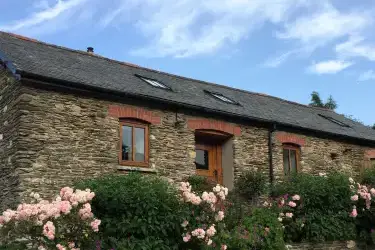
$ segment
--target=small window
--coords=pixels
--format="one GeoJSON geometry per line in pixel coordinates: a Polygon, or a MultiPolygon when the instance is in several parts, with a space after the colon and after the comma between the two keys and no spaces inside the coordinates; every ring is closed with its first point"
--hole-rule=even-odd
{"type": "Polygon", "coordinates": [[[370,161],[371,165],[370,163],[370,166],[375,168],[375,158],[371,158],[370,161]]]}
{"type": "Polygon", "coordinates": [[[147,124],[131,121],[120,121],[120,147],[119,160],[121,165],[139,166],[148,167],[148,126],[147,124]]]}
{"type": "Polygon", "coordinates": [[[136,75],[138,77],[147,83],[154,87],[160,88],[163,89],[170,90],[172,89],[159,81],[154,79],[148,78],[142,76],[136,75]]]}
{"type": "Polygon", "coordinates": [[[207,170],[209,170],[209,154],[208,150],[200,149],[196,149],[196,160],[195,158],[196,169],[207,170]]]}
{"type": "Polygon", "coordinates": [[[290,175],[298,172],[299,166],[299,162],[300,148],[296,146],[290,145],[283,145],[283,156],[284,174],[285,176],[289,176],[290,175]]]}
{"type": "Polygon", "coordinates": [[[326,115],[320,114],[318,115],[334,123],[343,127],[350,127],[350,126],[340,121],[336,120],[336,119],[326,115]]]}
{"type": "Polygon", "coordinates": [[[231,104],[239,105],[239,103],[219,93],[207,91],[204,91],[209,94],[215,98],[220,100],[221,101],[231,104]]]}

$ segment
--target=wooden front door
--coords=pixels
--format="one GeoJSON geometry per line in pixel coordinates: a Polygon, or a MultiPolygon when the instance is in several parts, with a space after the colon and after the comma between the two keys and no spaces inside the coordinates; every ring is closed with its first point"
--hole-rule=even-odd
{"type": "Polygon", "coordinates": [[[196,167],[196,171],[197,175],[207,177],[211,181],[213,181],[222,185],[223,179],[221,160],[222,155],[221,150],[221,145],[200,144],[196,144],[196,157],[195,161],[196,167]]]}

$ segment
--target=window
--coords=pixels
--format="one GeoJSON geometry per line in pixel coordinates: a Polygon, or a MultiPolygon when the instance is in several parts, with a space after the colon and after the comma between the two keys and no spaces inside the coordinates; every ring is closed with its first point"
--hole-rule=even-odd
{"type": "Polygon", "coordinates": [[[152,79],[144,77],[137,75],[135,75],[152,86],[155,87],[168,90],[170,90],[172,89],[159,81],[152,79]]]}
{"type": "Polygon", "coordinates": [[[196,149],[196,160],[195,158],[196,169],[207,170],[209,170],[209,154],[208,150],[200,149],[196,149]]]}
{"type": "Polygon", "coordinates": [[[344,123],[329,116],[321,114],[318,115],[340,126],[345,127],[350,127],[350,126],[344,123]]]}
{"type": "Polygon", "coordinates": [[[204,91],[209,94],[215,98],[221,101],[231,104],[239,105],[239,103],[219,93],[207,91],[204,91]]]}
{"type": "Polygon", "coordinates": [[[371,158],[370,161],[371,165],[370,163],[370,166],[375,168],[375,158],[371,158]]]}
{"type": "Polygon", "coordinates": [[[127,165],[148,167],[148,125],[143,123],[132,121],[120,121],[120,149],[119,158],[120,164],[127,165]]]}
{"type": "Polygon", "coordinates": [[[289,176],[287,175],[293,174],[298,172],[299,164],[299,162],[300,148],[296,146],[290,145],[283,145],[283,159],[284,171],[284,175],[289,176]]]}

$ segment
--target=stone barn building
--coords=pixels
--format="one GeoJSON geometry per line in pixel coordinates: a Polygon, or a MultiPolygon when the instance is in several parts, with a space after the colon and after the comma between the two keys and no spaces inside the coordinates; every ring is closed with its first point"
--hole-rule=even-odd
{"type": "Polygon", "coordinates": [[[375,162],[375,130],[353,121],[330,110],[311,107],[274,97],[174,75],[102,57],[90,51],[79,51],[53,45],[0,31],[0,208],[11,206],[27,193],[35,191],[47,194],[56,193],[58,188],[71,184],[78,179],[97,176],[108,173],[120,173],[135,171],[157,174],[174,179],[180,179],[194,174],[201,175],[232,188],[234,180],[246,170],[260,171],[269,177],[270,181],[277,181],[295,172],[317,173],[321,172],[340,171],[357,175],[362,168],[375,162]]]}

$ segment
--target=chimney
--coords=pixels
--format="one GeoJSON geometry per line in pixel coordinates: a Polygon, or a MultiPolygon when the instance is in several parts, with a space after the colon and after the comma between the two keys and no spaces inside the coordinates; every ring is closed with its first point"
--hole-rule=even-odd
{"type": "Polygon", "coordinates": [[[90,53],[94,53],[94,48],[92,47],[87,47],[87,52],[90,53]]]}

